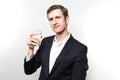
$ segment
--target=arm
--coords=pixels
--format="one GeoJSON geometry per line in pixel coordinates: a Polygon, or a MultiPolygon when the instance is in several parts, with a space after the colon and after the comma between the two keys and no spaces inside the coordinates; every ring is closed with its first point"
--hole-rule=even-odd
{"type": "MultiPolygon", "coordinates": [[[[37,61],[37,57],[36,59],[33,53],[34,51],[34,47],[40,43],[40,39],[37,38],[33,36],[35,34],[31,34],[29,37],[27,42],[28,46],[28,51],[27,56],[32,58],[29,60],[25,59],[27,58],[25,56],[24,63],[24,70],[26,74],[31,74],[35,72],[40,65],[40,61],[38,59],[37,61]]],[[[36,54],[38,54],[40,51],[38,50],[36,54]]],[[[38,55],[36,55],[36,56],[37,56],[38,55]]]]}
{"type": "Polygon", "coordinates": [[[83,47],[81,51],[80,50],[80,55],[78,56],[77,57],[74,63],[73,67],[72,71],[73,69],[72,73],[73,72],[72,76],[72,80],[85,80],[86,76],[87,68],[88,70],[87,58],[86,53],[87,55],[87,47],[83,47]]]}

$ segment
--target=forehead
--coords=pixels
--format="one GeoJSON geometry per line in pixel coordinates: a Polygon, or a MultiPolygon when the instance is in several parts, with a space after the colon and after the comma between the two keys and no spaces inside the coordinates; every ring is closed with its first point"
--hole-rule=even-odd
{"type": "Polygon", "coordinates": [[[52,11],[48,14],[48,18],[58,16],[62,16],[63,14],[61,10],[60,9],[56,9],[52,11]]]}

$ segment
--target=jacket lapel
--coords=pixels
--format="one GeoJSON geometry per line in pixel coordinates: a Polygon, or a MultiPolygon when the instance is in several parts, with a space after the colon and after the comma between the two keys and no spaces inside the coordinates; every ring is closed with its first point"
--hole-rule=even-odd
{"type": "Polygon", "coordinates": [[[65,45],[60,53],[60,54],[56,60],[54,65],[52,69],[50,74],[52,74],[57,67],[64,57],[67,52],[71,47],[72,45],[72,41],[73,39],[72,34],[69,39],[65,45]]]}
{"type": "Polygon", "coordinates": [[[45,41],[46,46],[45,50],[46,48],[44,55],[45,56],[44,58],[43,67],[47,78],[49,74],[49,59],[51,47],[53,42],[54,36],[52,36],[46,43],[45,41]],[[45,66],[46,66],[46,67],[45,68],[45,66]]]}

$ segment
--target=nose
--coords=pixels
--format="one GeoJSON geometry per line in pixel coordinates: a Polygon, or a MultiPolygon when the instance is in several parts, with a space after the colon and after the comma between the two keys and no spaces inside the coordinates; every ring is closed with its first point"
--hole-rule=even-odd
{"type": "Polygon", "coordinates": [[[54,26],[55,25],[57,24],[57,20],[55,18],[53,21],[54,26]]]}

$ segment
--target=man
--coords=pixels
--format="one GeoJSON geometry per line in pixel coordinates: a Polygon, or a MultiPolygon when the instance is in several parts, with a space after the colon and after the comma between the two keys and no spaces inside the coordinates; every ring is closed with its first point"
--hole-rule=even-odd
{"type": "Polygon", "coordinates": [[[39,44],[40,41],[39,40],[35,38],[30,35],[27,43],[28,45],[28,53],[25,59],[24,64],[24,70],[26,74],[30,74],[34,73],[41,65],[41,71],[40,75],[39,80],[85,80],[87,69],[88,69],[87,58],[86,53],[87,55],[87,46],[86,46],[75,39],[74,39],[72,35],[68,32],[67,27],[69,21],[68,10],[64,7],[61,5],[52,5],[47,11],[47,17],[50,23],[52,30],[57,34],[52,36],[44,38],[41,42],[40,46],[35,55],[33,54],[34,48],[35,45],[39,44]]]}

